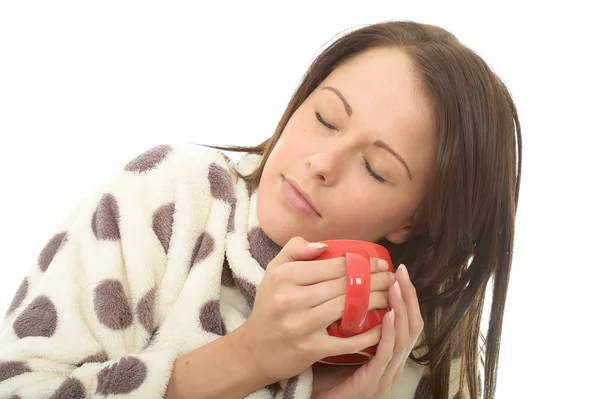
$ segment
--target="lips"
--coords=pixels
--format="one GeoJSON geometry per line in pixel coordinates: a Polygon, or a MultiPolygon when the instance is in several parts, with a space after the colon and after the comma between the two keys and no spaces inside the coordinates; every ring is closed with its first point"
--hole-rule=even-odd
{"type": "Polygon", "coordinates": [[[292,206],[302,213],[308,216],[313,216],[321,217],[309,194],[302,189],[298,183],[291,178],[283,177],[282,190],[284,196],[292,206]]]}

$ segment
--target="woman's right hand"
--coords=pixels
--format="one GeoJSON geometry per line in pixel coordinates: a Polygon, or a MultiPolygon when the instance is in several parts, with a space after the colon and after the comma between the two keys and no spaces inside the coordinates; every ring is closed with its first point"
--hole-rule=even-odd
{"type": "MultiPolygon", "coordinates": [[[[297,236],[289,241],[267,267],[265,275],[258,288],[252,313],[244,324],[237,331],[239,350],[245,352],[258,372],[267,379],[273,382],[295,376],[324,357],[355,352],[378,343],[381,337],[381,325],[362,334],[347,338],[332,337],[327,334],[326,327],[343,316],[345,301],[346,266],[344,258],[313,260],[323,253],[325,247],[319,243],[310,243],[297,236]]],[[[394,274],[389,272],[386,262],[371,258],[371,290],[369,309],[384,308],[388,307],[387,290],[394,281],[394,274]]]]}

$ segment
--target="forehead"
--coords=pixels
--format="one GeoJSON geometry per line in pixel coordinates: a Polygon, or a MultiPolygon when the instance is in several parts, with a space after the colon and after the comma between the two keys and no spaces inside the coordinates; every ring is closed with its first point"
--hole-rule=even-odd
{"type": "Polygon", "coordinates": [[[328,90],[319,90],[323,87],[330,86],[338,89],[347,100],[352,108],[350,122],[356,131],[373,140],[381,139],[385,141],[403,156],[413,169],[424,169],[422,163],[430,161],[434,150],[434,121],[432,109],[418,79],[411,58],[399,48],[375,48],[355,56],[341,64],[325,79],[317,90],[318,96],[344,112],[342,102],[328,90]]]}
{"type": "Polygon", "coordinates": [[[429,105],[418,81],[412,61],[406,53],[398,48],[374,48],[359,54],[347,60],[331,72],[320,86],[333,86],[339,89],[351,103],[352,107],[358,111],[359,116],[380,110],[384,110],[389,116],[404,119],[427,119],[429,112],[429,105]]]}

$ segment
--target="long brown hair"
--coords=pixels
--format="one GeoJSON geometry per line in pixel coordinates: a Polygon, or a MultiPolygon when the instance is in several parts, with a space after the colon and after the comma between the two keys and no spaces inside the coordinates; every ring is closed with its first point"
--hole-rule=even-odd
{"type": "Polygon", "coordinates": [[[314,60],[290,101],[272,136],[264,142],[254,147],[225,146],[210,146],[219,149],[260,154],[264,156],[257,170],[249,176],[242,176],[252,185],[258,184],[266,161],[292,115],[325,78],[339,65],[349,58],[374,47],[395,47],[403,49],[411,58],[424,92],[434,109],[438,147],[435,174],[431,187],[415,216],[414,235],[400,246],[381,240],[391,253],[395,264],[405,263],[417,291],[425,324],[424,339],[411,354],[412,359],[429,367],[432,393],[435,398],[448,398],[451,362],[461,357],[460,378],[460,392],[467,388],[471,398],[481,397],[480,365],[484,368],[483,393],[485,398],[494,398],[504,310],[512,259],[515,218],[519,194],[521,163],[521,130],[515,105],[507,88],[476,53],[465,46],[452,34],[437,26],[401,21],[394,21],[371,25],[352,31],[336,39],[314,60]],[[490,321],[485,337],[480,333],[485,294],[490,278],[493,284],[490,321]]]}

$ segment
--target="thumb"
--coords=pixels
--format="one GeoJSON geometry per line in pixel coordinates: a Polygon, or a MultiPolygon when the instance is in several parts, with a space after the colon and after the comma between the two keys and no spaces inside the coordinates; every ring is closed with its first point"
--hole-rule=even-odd
{"type": "Polygon", "coordinates": [[[309,242],[301,237],[295,237],[290,239],[275,258],[271,261],[267,267],[267,269],[275,268],[283,264],[291,262],[300,261],[312,260],[322,254],[327,245],[320,242],[309,242]]]}

